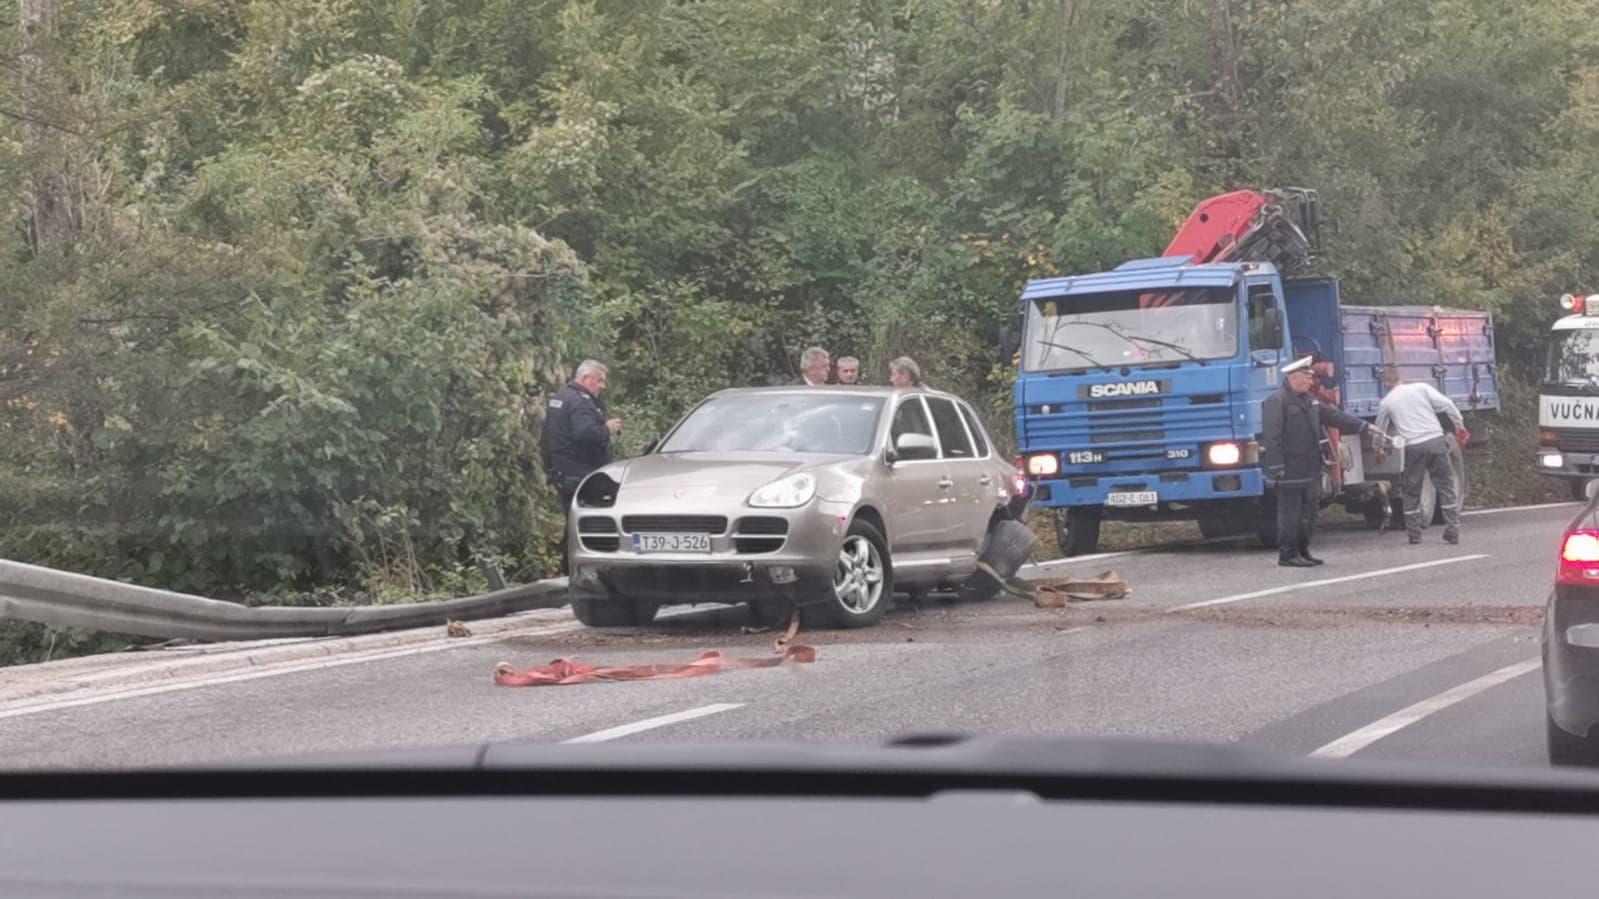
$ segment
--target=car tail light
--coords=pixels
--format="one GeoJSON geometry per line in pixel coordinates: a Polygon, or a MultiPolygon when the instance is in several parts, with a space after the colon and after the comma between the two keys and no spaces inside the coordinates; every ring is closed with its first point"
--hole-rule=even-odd
{"type": "Polygon", "coordinates": [[[1243,459],[1243,453],[1238,444],[1230,442],[1210,444],[1206,452],[1207,463],[1214,466],[1225,467],[1236,465],[1243,459]]]}
{"type": "Polygon", "coordinates": [[[1020,496],[1027,493],[1028,481],[1024,458],[1019,454],[1014,457],[1013,466],[1015,470],[1013,477],[1013,496],[1020,496]]]}
{"type": "Polygon", "coordinates": [[[1026,470],[1029,475],[1043,477],[1058,474],[1060,469],[1058,456],[1052,453],[1041,453],[1028,456],[1026,470]]]}
{"type": "Polygon", "coordinates": [[[1579,529],[1567,533],[1562,544],[1557,572],[1557,583],[1592,586],[1599,586],[1599,531],[1588,529],[1579,529]]]}

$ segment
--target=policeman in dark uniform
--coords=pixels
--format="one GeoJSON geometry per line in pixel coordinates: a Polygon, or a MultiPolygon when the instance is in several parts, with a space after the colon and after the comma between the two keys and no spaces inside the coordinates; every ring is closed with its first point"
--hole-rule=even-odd
{"type": "Polygon", "coordinates": [[[557,488],[563,509],[570,510],[576,490],[583,478],[596,469],[612,461],[612,438],[621,432],[621,419],[607,418],[598,398],[607,385],[608,372],[604,365],[594,360],[585,360],[577,367],[572,380],[549,399],[541,440],[541,454],[548,482],[557,488]]]}
{"type": "Polygon", "coordinates": [[[1283,366],[1284,386],[1265,400],[1262,407],[1263,443],[1262,462],[1269,483],[1275,484],[1279,565],[1287,567],[1310,567],[1324,563],[1308,552],[1318,510],[1324,462],[1321,447],[1326,428],[1335,427],[1346,433],[1382,433],[1376,428],[1332,406],[1318,402],[1310,393],[1315,377],[1311,369],[1313,357],[1308,356],[1283,366]]]}

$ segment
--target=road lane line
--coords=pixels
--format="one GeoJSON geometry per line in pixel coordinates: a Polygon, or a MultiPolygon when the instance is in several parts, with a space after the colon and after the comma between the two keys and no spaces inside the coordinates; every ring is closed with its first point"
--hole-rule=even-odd
{"type": "Polygon", "coordinates": [[[1488,689],[1538,669],[1541,663],[1540,658],[1535,657],[1497,670],[1405,708],[1333,741],[1310,753],[1311,757],[1326,758],[1345,758],[1394,733],[1426,717],[1465,700],[1488,689]]]}
{"type": "Polygon", "coordinates": [[[608,741],[681,722],[696,719],[742,707],[744,703],[717,703],[666,715],[641,720],[562,741],[568,744],[594,743],[608,741]]]}
{"type": "Polygon", "coordinates": [[[1171,608],[1169,612],[1179,612],[1211,606],[1231,603],[1304,589],[1327,586],[1387,575],[1487,558],[1489,554],[1473,554],[1378,570],[1340,577],[1298,583],[1191,603],[1171,608]]]}
{"type": "Polygon", "coordinates": [[[1564,501],[1551,503],[1506,507],[1467,510],[1462,512],[1463,516],[1483,515],[1512,512],[1538,510],[1581,505],[1581,503],[1574,501],[1564,501]]]}

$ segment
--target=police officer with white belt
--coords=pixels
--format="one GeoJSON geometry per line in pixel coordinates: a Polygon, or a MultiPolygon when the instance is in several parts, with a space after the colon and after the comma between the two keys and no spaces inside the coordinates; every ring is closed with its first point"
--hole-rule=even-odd
{"type": "Polygon", "coordinates": [[[1313,567],[1324,562],[1308,552],[1319,507],[1321,484],[1325,464],[1321,448],[1326,428],[1335,427],[1347,433],[1382,433],[1376,428],[1334,407],[1319,402],[1309,393],[1314,383],[1313,357],[1307,356],[1283,366],[1284,385],[1264,401],[1262,408],[1263,441],[1262,462],[1267,478],[1275,486],[1279,565],[1286,567],[1313,567]]]}
{"type": "MultiPolygon", "coordinates": [[[[1420,496],[1426,474],[1430,473],[1437,492],[1437,500],[1445,521],[1444,541],[1451,544],[1459,543],[1460,503],[1454,469],[1450,461],[1450,450],[1439,420],[1440,415],[1448,416],[1462,448],[1470,440],[1460,411],[1454,402],[1431,385],[1421,382],[1404,383],[1399,368],[1389,366],[1382,375],[1388,390],[1378,407],[1377,424],[1386,431],[1391,426],[1404,441],[1404,465],[1401,479],[1405,516],[1405,526],[1410,544],[1420,544],[1423,524],[1420,507],[1420,496]]],[[[1386,461],[1386,453],[1378,451],[1378,462],[1386,461]]]]}

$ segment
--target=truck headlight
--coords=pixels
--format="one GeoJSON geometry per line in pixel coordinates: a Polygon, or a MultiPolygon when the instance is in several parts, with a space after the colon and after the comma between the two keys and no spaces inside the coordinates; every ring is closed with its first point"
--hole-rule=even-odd
{"type": "Polygon", "coordinates": [[[807,473],[799,473],[781,478],[755,490],[748,499],[748,504],[753,507],[766,508],[791,508],[804,505],[814,498],[817,486],[815,477],[807,473]]]}
{"type": "Polygon", "coordinates": [[[1027,462],[1028,473],[1036,477],[1051,476],[1059,472],[1059,457],[1052,453],[1042,453],[1029,456],[1027,462]]]}
{"type": "Polygon", "coordinates": [[[1242,458],[1241,448],[1235,443],[1227,442],[1210,444],[1207,450],[1207,460],[1210,465],[1224,467],[1238,464],[1242,458]]]}
{"type": "Polygon", "coordinates": [[[1559,468],[1563,467],[1564,463],[1563,455],[1556,453],[1548,453],[1540,456],[1540,462],[1544,468],[1559,468]]]}

